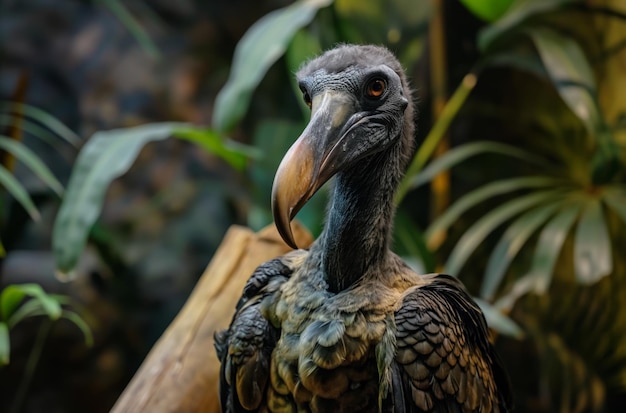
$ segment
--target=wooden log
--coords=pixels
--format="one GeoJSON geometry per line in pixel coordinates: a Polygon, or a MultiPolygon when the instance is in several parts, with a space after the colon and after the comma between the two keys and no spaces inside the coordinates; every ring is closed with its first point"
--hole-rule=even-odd
{"type": "MultiPolygon", "coordinates": [[[[222,243],[183,308],[152,349],[112,409],[110,413],[134,413],[145,412],[156,413],[219,412],[218,387],[219,362],[214,349],[214,332],[228,327],[245,283],[256,267],[263,262],[286,253],[291,249],[283,243],[273,224],[256,234],[246,228],[233,226],[229,229],[222,243]]],[[[303,227],[294,222],[292,226],[297,245],[306,246],[312,242],[312,237],[303,227]]]]}

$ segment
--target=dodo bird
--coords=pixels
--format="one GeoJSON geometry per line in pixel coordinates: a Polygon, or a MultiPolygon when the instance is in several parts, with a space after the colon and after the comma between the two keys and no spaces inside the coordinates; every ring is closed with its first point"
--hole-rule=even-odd
{"type": "Polygon", "coordinates": [[[488,338],[488,330],[484,316],[457,279],[441,274],[418,275],[389,249],[394,207],[394,195],[414,151],[414,113],[412,94],[400,63],[388,49],[376,46],[341,45],[306,63],[296,75],[304,100],[311,110],[311,121],[284,157],[275,176],[272,197],[273,218],[282,238],[296,250],[258,266],[245,286],[229,329],[216,334],[215,346],[221,362],[220,397],[222,409],[227,412],[505,412],[511,409],[511,393],[506,375],[488,338]],[[333,176],[334,182],[324,228],[318,239],[306,250],[297,248],[289,222],[317,190],[333,176]]]}

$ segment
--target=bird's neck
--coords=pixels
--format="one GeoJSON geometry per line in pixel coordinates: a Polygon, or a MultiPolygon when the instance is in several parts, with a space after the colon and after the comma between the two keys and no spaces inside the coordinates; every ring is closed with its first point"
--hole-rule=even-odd
{"type": "Polygon", "coordinates": [[[402,175],[393,161],[398,155],[391,153],[393,148],[373,156],[351,169],[337,174],[324,231],[315,246],[321,250],[321,263],[331,291],[338,292],[350,287],[369,271],[375,271],[385,264],[389,251],[389,242],[395,208],[393,198],[402,175]]]}

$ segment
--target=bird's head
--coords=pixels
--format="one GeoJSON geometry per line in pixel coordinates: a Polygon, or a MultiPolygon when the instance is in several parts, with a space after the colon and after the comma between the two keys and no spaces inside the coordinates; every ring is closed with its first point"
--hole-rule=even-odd
{"type": "Polygon", "coordinates": [[[296,75],[305,102],[311,109],[311,119],[302,134],[290,148],[281,162],[275,176],[272,193],[272,207],[275,223],[280,234],[287,244],[297,249],[289,224],[296,214],[321,186],[337,173],[357,167],[360,161],[397,143],[403,135],[412,135],[412,113],[405,113],[411,98],[401,65],[389,50],[381,47],[344,45],[331,50],[309,62],[296,75]]]}

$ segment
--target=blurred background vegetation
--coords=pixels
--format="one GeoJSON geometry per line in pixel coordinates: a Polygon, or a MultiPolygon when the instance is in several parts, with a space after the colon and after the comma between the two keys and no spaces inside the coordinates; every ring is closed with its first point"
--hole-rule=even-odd
{"type": "MultiPolygon", "coordinates": [[[[394,248],[421,271],[445,271],[460,277],[485,310],[516,392],[516,412],[617,412],[626,404],[626,192],[626,4],[618,0],[298,0],[165,1],[161,0],[0,0],[0,410],[10,412],[107,412],[150,348],[180,308],[230,225],[241,224],[257,230],[270,223],[269,194],[274,172],[282,155],[307,123],[308,109],[302,104],[292,75],[303,61],[340,42],[385,44],[400,57],[414,86],[419,107],[418,140],[421,144],[400,193],[394,248]]],[[[323,191],[297,216],[315,235],[320,231],[325,195],[323,191]]]]}

